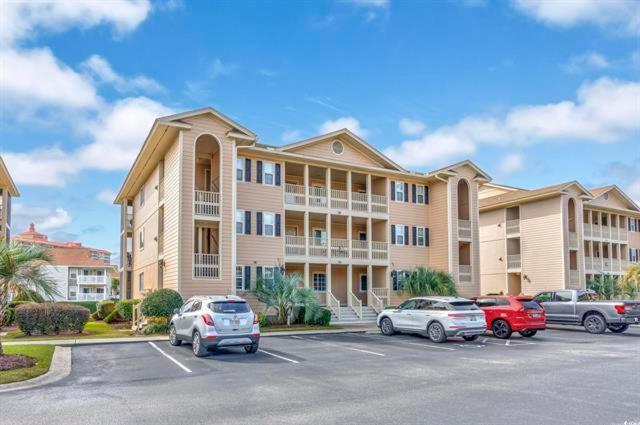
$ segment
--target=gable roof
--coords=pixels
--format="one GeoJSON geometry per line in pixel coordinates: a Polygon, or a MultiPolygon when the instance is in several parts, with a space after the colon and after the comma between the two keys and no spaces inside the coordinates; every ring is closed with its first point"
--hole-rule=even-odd
{"type": "Polygon", "coordinates": [[[492,180],[491,176],[490,176],[474,163],[470,160],[466,160],[453,164],[444,167],[430,172],[425,175],[429,176],[436,176],[439,174],[455,175],[458,173],[454,170],[460,167],[467,166],[473,169],[477,173],[474,179],[479,179],[487,181],[487,182],[492,180]]]}
{"type": "Polygon", "coordinates": [[[6,166],[1,156],[0,157],[0,185],[6,185],[8,189],[10,195],[14,197],[19,197],[20,194],[6,166]]]}
{"type": "Polygon", "coordinates": [[[480,210],[488,210],[496,208],[505,207],[533,201],[558,196],[564,194],[569,187],[575,185],[583,192],[583,196],[591,198],[590,192],[577,181],[570,181],[533,190],[528,190],[524,189],[513,191],[479,200],[480,210]]]}
{"type": "Polygon", "coordinates": [[[640,206],[624,192],[621,188],[616,185],[610,185],[591,189],[590,190],[594,200],[601,197],[607,193],[613,191],[620,195],[625,201],[629,203],[633,210],[640,211],[640,206]]]}
{"type": "Polygon", "coordinates": [[[86,248],[59,248],[47,248],[47,252],[51,255],[51,259],[50,264],[64,266],[81,266],[90,267],[111,268],[112,266],[101,261],[90,257],[90,250],[86,248]]]}
{"type": "Polygon", "coordinates": [[[256,134],[252,132],[245,127],[218,111],[210,106],[201,108],[176,114],[158,118],[157,121],[168,123],[171,122],[179,122],[185,119],[206,114],[210,114],[214,116],[229,125],[229,126],[252,139],[257,139],[256,134]]]}
{"type": "Polygon", "coordinates": [[[308,139],[292,143],[276,148],[278,151],[288,152],[300,148],[300,147],[312,145],[326,140],[335,137],[344,135],[361,147],[368,153],[369,153],[380,162],[388,167],[397,171],[401,171],[405,172],[406,170],[392,160],[374,147],[346,128],[344,128],[339,130],[321,135],[308,139]]]}

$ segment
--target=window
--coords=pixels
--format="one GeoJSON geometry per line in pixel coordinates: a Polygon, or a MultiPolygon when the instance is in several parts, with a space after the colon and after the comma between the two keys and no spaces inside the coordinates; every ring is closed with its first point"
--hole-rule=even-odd
{"type": "Polygon", "coordinates": [[[572,300],[572,292],[570,291],[559,291],[555,293],[555,297],[553,301],[558,302],[571,302],[572,300]]]}
{"type": "Polygon", "coordinates": [[[248,306],[246,302],[227,302],[223,301],[221,302],[214,302],[209,304],[209,308],[210,308],[216,313],[238,314],[239,313],[247,313],[250,311],[248,306]]]}
{"type": "Polygon", "coordinates": [[[479,309],[477,305],[472,301],[455,301],[448,303],[451,307],[452,310],[463,311],[473,310],[477,310],[479,309]]]}
{"type": "Polygon", "coordinates": [[[82,289],[82,293],[85,294],[90,294],[91,292],[90,288],[85,288],[87,287],[83,288],[82,289]]]}
{"type": "Polygon", "coordinates": [[[266,212],[264,213],[263,214],[263,235],[270,236],[274,236],[275,232],[275,214],[266,212]]]}
{"type": "Polygon", "coordinates": [[[104,289],[105,288],[99,287],[97,288],[96,289],[96,293],[102,294],[104,293],[104,289]]]}
{"type": "Polygon", "coordinates": [[[276,268],[272,266],[263,266],[262,268],[263,272],[262,276],[263,280],[268,281],[273,281],[275,277],[276,268]]]}
{"type": "Polygon", "coordinates": [[[395,185],[395,200],[398,202],[404,202],[406,198],[405,197],[405,185],[401,182],[396,182],[395,185]]]}
{"type": "Polygon", "coordinates": [[[439,311],[443,311],[448,310],[446,303],[442,302],[432,302],[428,309],[431,310],[439,311]]]}
{"type": "Polygon", "coordinates": [[[551,301],[553,297],[553,293],[551,292],[544,292],[539,294],[533,299],[539,303],[542,303],[551,301]]]}
{"type": "Polygon", "coordinates": [[[423,227],[416,227],[416,241],[417,246],[424,246],[426,245],[425,236],[425,228],[423,227]]]}
{"type": "Polygon", "coordinates": [[[360,292],[367,292],[368,288],[367,279],[367,275],[365,274],[360,274],[359,279],[359,284],[360,292]]]}
{"type": "Polygon", "coordinates": [[[594,292],[586,291],[578,294],[578,301],[581,302],[585,302],[598,301],[598,297],[594,292]]]}
{"type": "Polygon", "coordinates": [[[194,302],[191,307],[189,311],[190,312],[196,312],[200,310],[202,305],[202,302],[200,301],[194,301],[194,302]]]}
{"type": "Polygon", "coordinates": [[[314,228],[313,231],[314,243],[318,243],[322,246],[326,245],[327,239],[327,233],[325,229],[314,228]]]}
{"type": "Polygon", "coordinates": [[[313,276],[313,290],[315,291],[322,292],[326,291],[326,274],[324,273],[314,273],[313,276]]]}
{"type": "Polygon", "coordinates": [[[193,301],[189,301],[183,305],[180,309],[180,313],[182,314],[183,313],[189,312],[193,303],[193,301]]]}
{"type": "Polygon", "coordinates": [[[408,226],[402,225],[395,225],[395,229],[394,242],[397,245],[405,245],[406,241],[405,240],[405,234],[407,227],[408,226]]]}
{"type": "Polygon", "coordinates": [[[104,271],[102,270],[97,270],[96,273],[97,276],[102,276],[104,275],[104,271]]]}
{"type": "Polygon", "coordinates": [[[244,166],[245,162],[244,158],[238,157],[237,156],[236,163],[236,178],[239,182],[244,180],[244,166]]]}
{"type": "Polygon", "coordinates": [[[416,309],[416,300],[408,300],[400,305],[398,308],[398,309],[405,310],[412,310],[416,309]]]}
{"type": "Polygon", "coordinates": [[[394,277],[392,283],[392,288],[394,291],[398,291],[402,288],[404,280],[405,280],[408,274],[408,272],[404,271],[397,271],[395,272],[394,273],[394,277]]]}
{"type": "Polygon", "coordinates": [[[263,165],[263,183],[269,185],[274,185],[275,177],[275,167],[273,162],[264,162],[263,165]]]}
{"type": "Polygon", "coordinates": [[[476,305],[478,305],[478,307],[491,307],[496,305],[497,303],[496,299],[492,298],[481,298],[476,300],[476,305]]]}
{"type": "Polygon", "coordinates": [[[245,211],[243,210],[238,210],[240,209],[236,210],[236,234],[244,234],[245,232],[245,211]]]}
{"type": "Polygon", "coordinates": [[[144,286],[144,272],[140,273],[139,272],[138,283],[138,288],[140,292],[144,291],[145,287],[144,286]]]}
{"type": "Polygon", "coordinates": [[[236,290],[241,290],[239,291],[245,290],[244,273],[244,267],[242,266],[236,266],[236,290]]]}
{"type": "Polygon", "coordinates": [[[342,154],[344,150],[344,146],[343,145],[340,141],[336,140],[332,143],[332,149],[335,154],[340,155],[342,154]]]}
{"type": "Polygon", "coordinates": [[[425,202],[425,186],[423,185],[417,185],[416,188],[416,202],[420,204],[424,204],[425,202]]]}
{"type": "Polygon", "coordinates": [[[140,207],[144,206],[145,200],[145,189],[143,185],[140,190],[139,199],[139,205],[140,207]]]}
{"type": "Polygon", "coordinates": [[[144,248],[144,244],[145,234],[144,227],[142,227],[139,232],[139,248],[142,249],[144,248]]]}

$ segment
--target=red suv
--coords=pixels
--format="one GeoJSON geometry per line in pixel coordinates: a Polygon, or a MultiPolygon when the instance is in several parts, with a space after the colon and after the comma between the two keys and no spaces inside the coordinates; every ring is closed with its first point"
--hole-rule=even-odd
{"type": "Polygon", "coordinates": [[[485,312],[487,329],[492,331],[493,335],[498,338],[509,339],[513,332],[518,332],[524,337],[532,337],[538,332],[536,331],[545,329],[545,314],[543,309],[539,304],[528,297],[516,296],[502,296],[504,295],[492,296],[491,295],[473,298],[477,305],[485,312]]]}

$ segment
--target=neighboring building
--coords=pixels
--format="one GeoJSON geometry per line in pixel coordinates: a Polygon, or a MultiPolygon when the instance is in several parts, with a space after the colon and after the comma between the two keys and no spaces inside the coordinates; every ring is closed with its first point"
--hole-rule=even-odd
{"type": "Polygon", "coordinates": [[[177,289],[185,298],[193,295],[244,293],[252,289],[258,276],[268,278],[276,267],[302,275],[304,286],[314,288],[322,302],[337,312],[339,304],[359,311],[360,303],[378,308],[384,303],[396,304],[404,298],[396,291],[403,278],[402,271],[417,266],[431,267],[451,273],[461,294],[471,296],[480,294],[478,222],[478,187],[491,179],[469,160],[425,174],[405,170],[348,130],[341,130],[281,147],[259,144],[255,134],[211,108],[156,119],[115,201],[122,206],[121,249],[121,293],[124,298],[138,298],[157,288],[177,289]]]}
{"type": "Polygon", "coordinates": [[[42,233],[37,232],[33,223],[31,223],[28,230],[22,232],[12,238],[14,242],[25,245],[34,245],[43,248],[74,248],[83,249],[87,251],[90,258],[97,260],[105,264],[110,264],[111,260],[111,252],[106,250],[88,247],[84,247],[80,242],[60,242],[50,241],[47,235],[42,233]]]}
{"type": "Polygon", "coordinates": [[[11,202],[13,197],[19,197],[20,195],[18,190],[12,179],[6,166],[0,155],[0,238],[9,241],[11,238],[10,234],[11,232],[11,202]]]}
{"type": "Polygon", "coordinates": [[[59,294],[55,299],[61,301],[98,301],[111,298],[111,275],[114,267],[91,257],[89,252],[86,248],[60,247],[52,247],[47,249],[52,258],[50,265],[45,266],[50,277],[55,281],[59,294]]]}
{"type": "Polygon", "coordinates": [[[526,294],[531,295],[544,290],[585,288],[587,281],[594,276],[604,274],[623,275],[630,262],[640,262],[640,207],[615,185],[589,190],[574,181],[534,190],[528,190],[488,183],[480,189],[480,204],[481,290],[483,294],[492,293],[526,294]]]}

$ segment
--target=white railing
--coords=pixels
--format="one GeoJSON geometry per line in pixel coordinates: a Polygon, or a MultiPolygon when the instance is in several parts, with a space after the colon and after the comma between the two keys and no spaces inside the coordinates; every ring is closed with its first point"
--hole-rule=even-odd
{"type": "Polygon", "coordinates": [[[512,234],[516,234],[520,232],[520,221],[519,219],[516,219],[512,220],[507,220],[506,225],[506,231],[507,235],[512,234]]]}
{"type": "Polygon", "coordinates": [[[460,282],[472,282],[471,266],[469,265],[459,265],[459,278],[460,282]]]}
{"type": "Polygon", "coordinates": [[[607,258],[602,258],[602,265],[600,270],[605,271],[610,271],[611,269],[611,259],[607,258]]]}
{"type": "Polygon", "coordinates": [[[363,316],[362,307],[362,302],[354,293],[349,290],[348,292],[348,296],[350,301],[350,305],[353,310],[360,320],[362,320],[362,314],[363,316]]]}
{"type": "Polygon", "coordinates": [[[327,189],[322,187],[308,187],[309,197],[309,206],[316,207],[327,207],[327,189]]]}
{"type": "Polygon", "coordinates": [[[374,287],[372,289],[371,287],[371,292],[378,298],[382,301],[384,305],[388,305],[390,302],[390,288],[374,287]]]}
{"type": "Polygon", "coordinates": [[[194,278],[220,279],[220,268],[219,255],[215,254],[205,254],[195,253],[193,259],[194,257],[194,278]]]}
{"type": "Polygon", "coordinates": [[[352,258],[362,260],[366,260],[369,258],[368,241],[356,240],[352,240],[352,258]]]}
{"type": "Polygon", "coordinates": [[[109,295],[106,293],[77,293],[75,299],[75,300],[80,301],[100,301],[105,300],[109,298],[109,295]]]}
{"type": "Polygon", "coordinates": [[[585,238],[589,238],[592,236],[591,225],[588,223],[583,223],[583,233],[585,238]]]}
{"type": "Polygon", "coordinates": [[[286,183],[285,186],[285,203],[287,204],[305,206],[305,187],[301,185],[290,184],[286,183]]]}
{"type": "Polygon", "coordinates": [[[619,238],[619,229],[616,227],[611,227],[610,236],[611,239],[614,240],[618,240],[619,238]]]}
{"type": "Polygon", "coordinates": [[[614,272],[618,273],[621,271],[621,267],[620,262],[618,259],[612,259],[611,262],[611,271],[614,272]]]}
{"type": "Polygon", "coordinates": [[[384,304],[383,300],[379,297],[371,290],[370,289],[367,293],[367,297],[368,305],[377,313],[381,313],[384,308],[384,304]]]}
{"type": "Polygon", "coordinates": [[[596,238],[600,238],[601,234],[601,227],[598,225],[592,225],[592,230],[591,228],[592,233],[592,237],[596,238]]]}
{"type": "Polygon", "coordinates": [[[572,250],[578,249],[578,240],[577,233],[575,232],[569,232],[569,249],[574,249],[572,250]]]}
{"type": "Polygon", "coordinates": [[[349,247],[348,240],[344,239],[331,239],[331,256],[335,258],[349,258],[349,247]]]}
{"type": "Polygon", "coordinates": [[[340,303],[337,299],[331,292],[327,291],[326,294],[326,302],[327,308],[328,308],[334,313],[337,318],[338,322],[341,318],[340,311],[340,303]]]}
{"type": "Polygon", "coordinates": [[[331,189],[331,208],[348,210],[348,192],[343,190],[331,189]]]}
{"type": "Polygon", "coordinates": [[[212,192],[199,190],[194,190],[194,211],[195,215],[201,216],[212,217],[220,217],[220,193],[216,192],[212,192]]]}
{"type": "Polygon", "coordinates": [[[577,270],[569,270],[569,278],[570,284],[574,285],[578,285],[579,283],[579,271],[577,270]]]}
{"type": "Polygon", "coordinates": [[[95,275],[78,275],[77,278],[77,283],[80,284],[102,285],[106,285],[108,281],[106,275],[99,276],[95,275]]]}
{"type": "Polygon", "coordinates": [[[374,213],[379,213],[384,214],[388,213],[387,203],[386,196],[373,194],[371,196],[371,211],[374,213]]]}
{"type": "Polygon", "coordinates": [[[309,256],[316,257],[327,257],[327,240],[320,238],[309,238],[309,256]]]}
{"type": "Polygon", "coordinates": [[[352,192],[352,199],[351,206],[352,210],[362,212],[368,212],[368,197],[366,193],[352,192]]]}
{"type": "Polygon", "coordinates": [[[586,256],[585,259],[585,270],[593,270],[593,258],[591,257],[586,256]]]}
{"type": "Polygon", "coordinates": [[[603,266],[603,263],[601,258],[596,258],[593,258],[593,262],[592,266],[593,266],[592,270],[598,271],[602,270],[603,266]]]}
{"type": "Polygon", "coordinates": [[[305,237],[301,236],[297,236],[285,235],[285,254],[288,256],[306,256],[305,247],[305,237]]]}
{"type": "Polygon", "coordinates": [[[620,241],[627,241],[628,237],[628,232],[626,228],[622,227],[620,228],[619,229],[619,234],[618,236],[620,241]]]}
{"type": "Polygon", "coordinates": [[[508,255],[507,258],[507,265],[508,269],[520,269],[521,267],[521,255],[519,254],[514,254],[512,255],[508,255]]]}
{"type": "Polygon", "coordinates": [[[388,242],[372,241],[372,260],[388,260],[388,242]]]}
{"type": "Polygon", "coordinates": [[[471,222],[468,220],[458,220],[458,232],[459,238],[470,239],[471,239],[471,222]]]}

